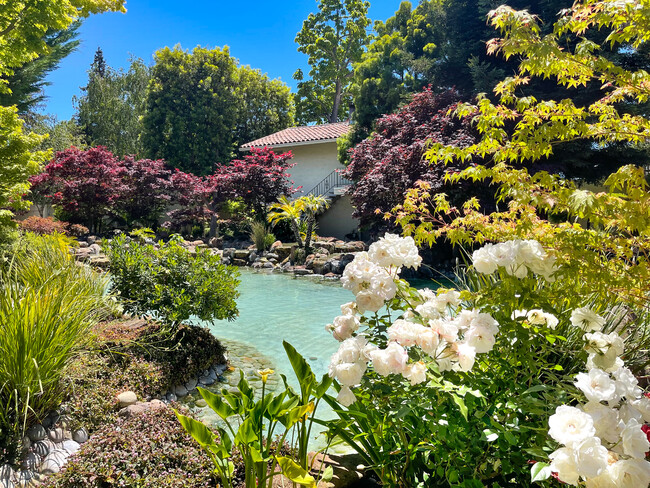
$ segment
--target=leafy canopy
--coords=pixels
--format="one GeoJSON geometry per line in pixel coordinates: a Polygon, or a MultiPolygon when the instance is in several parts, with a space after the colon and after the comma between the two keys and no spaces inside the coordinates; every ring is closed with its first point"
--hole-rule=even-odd
{"type": "Polygon", "coordinates": [[[143,125],[142,140],[145,155],[155,159],[162,158],[174,167],[199,175],[205,175],[213,172],[216,164],[230,161],[235,150],[242,144],[292,125],[293,121],[293,107],[288,87],[278,80],[271,80],[260,72],[247,66],[239,67],[236,59],[232,58],[227,47],[211,49],[196,47],[191,53],[177,46],[173,49],[167,48],[157,51],[146,101],[146,112],[142,121],[143,125]]]}
{"type": "Polygon", "coordinates": [[[650,254],[650,197],[643,167],[624,166],[607,178],[603,191],[591,191],[559,176],[541,172],[531,175],[521,164],[534,164],[552,153],[559,143],[572,140],[585,140],[600,146],[621,142],[632,146],[647,143],[650,135],[650,120],[642,114],[624,113],[618,109],[626,104],[647,102],[650,91],[650,76],[646,70],[623,69],[602,54],[603,46],[586,39],[590,30],[599,30],[610,49],[635,50],[650,38],[650,27],[647,23],[650,6],[647,2],[622,2],[583,0],[564,12],[548,35],[541,35],[539,19],[525,11],[517,11],[503,5],[490,13],[491,23],[502,31],[502,37],[489,42],[490,50],[508,57],[519,56],[522,60],[518,73],[498,84],[495,90],[499,100],[495,103],[481,96],[477,103],[461,105],[455,112],[460,116],[472,116],[476,127],[483,137],[476,143],[464,148],[433,144],[427,154],[433,165],[484,158],[495,165],[490,168],[477,164],[447,178],[451,181],[484,180],[497,186],[499,200],[507,204],[502,212],[485,215],[478,211],[475,200],[468,200],[461,213],[452,208],[444,195],[433,195],[425,184],[411,191],[403,205],[395,209],[395,215],[405,231],[421,242],[432,242],[443,235],[457,245],[502,239],[506,236],[536,236],[544,245],[556,250],[559,261],[580,277],[575,293],[603,293],[612,299],[644,305],[648,291],[648,258],[650,254]],[[595,84],[602,88],[601,98],[583,107],[568,98],[558,101],[519,95],[519,87],[527,85],[532,77],[551,78],[563,87],[581,87],[595,84]],[[436,199],[433,211],[428,212],[422,203],[436,199]],[[566,47],[566,35],[576,39],[571,49],[566,47]],[[446,221],[447,225],[437,228],[432,222],[446,221]],[[509,131],[504,127],[509,121],[515,129],[509,131]]]}
{"type": "Polygon", "coordinates": [[[304,124],[312,122],[336,122],[345,117],[350,100],[349,88],[353,74],[352,65],[360,60],[364,49],[369,39],[367,29],[370,23],[367,14],[370,3],[362,0],[318,0],[318,13],[311,13],[304,22],[294,41],[299,44],[298,51],[308,55],[308,62],[310,66],[309,79],[305,80],[301,69],[295,72],[294,79],[298,80],[298,90],[296,96],[298,121],[304,124]]]}
{"type": "MultiPolygon", "coordinates": [[[[46,37],[48,32],[65,30],[76,20],[91,14],[110,10],[125,11],[122,0],[36,0],[28,2],[22,1],[0,2],[0,92],[10,94],[7,77],[13,75],[16,69],[48,52],[46,37]]],[[[37,173],[40,166],[49,156],[47,151],[31,151],[45,138],[31,133],[26,135],[23,130],[23,121],[18,117],[16,108],[12,107],[0,106],[0,179],[3,183],[0,188],[0,242],[8,238],[13,226],[11,222],[12,213],[10,209],[18,209],[28,204],[21,199],[29,188],[28,178],[37,173]]]]}

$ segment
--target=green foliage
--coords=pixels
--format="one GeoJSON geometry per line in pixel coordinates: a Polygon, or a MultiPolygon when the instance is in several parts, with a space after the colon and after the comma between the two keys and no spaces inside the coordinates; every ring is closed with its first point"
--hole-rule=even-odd
{"type": "Polygon", "coordinates": [[[325,197],[321,196],[307,195],[291,201],[285,195],[278,199],[278,203],[274,203],[269,207],[271,211],[268,215],[268,221],[273,225],[283,221],[288,221],[298,244],[299,249],[304,250],[305,256],[310,252],[310,245],[316,225],[316,216],[329,207],[329,202],[325,197]]]}
{"type": "Polygon", "coordinates": [[[171,487],[178,488],[202,488],[215,485],[216,481],[209,457],[199,448],[194,446],[190,437],[179,424],[171,409],[163,408],[131,416],[126,419],[118,419],[116,425],[107,425],[92,436],[81,448],[74,458],[68,461],[62,471],[48,480],[48,486],[62,488],[74,488],[82,486],[92,488],[110,488],[114,487],[143,488],[171,487]]]}
{"type": "Polygon", "coordinates": [[[308,473],[307,456],[307,444],[317,404],[331,384],[331,379],[325,374],[319,383],[310,367],[291,345],[283,343],[300,384],[301,390],[300,396],[287,386],[284,375],[285,390],[276,394],[265,391],[267,377],[275,372],[271,370],[258,371],[263,383],[260,399],[256,400],[254,392],[241,371],[241,378],[237,386],[238,394],[234,394],[223,388],[220,396],[199,387],[199,392],[209,406],[225,422],[226,428],[217,427],[218,437],[203,424],[177,412],[177,416],[182,425],[207,452],[213,461],[217,472],[224,487],[232,488],[234,468],[232,458],[235,447],[241,454],[245,469],[244,485],[248,488],[273,487],[273,478],[280,473],[299,485],[316,488],[316,480],[308,473]],[[276,429],[284,429],[277,444],[283,447],[285,440],[298,437],[298,463],[288,456],[279,456],[274,451],[273,434],[276,429]]]}
{"type": "Polygon", "coordinates": [[[16,106],[20,114],[28,119],[36,117],[37,106],[44,102],[45,98],[43,90],[50,83],[45,81],[46,76],[51,72],[56,69],[62,60],[77,49],[80,42],[77,38],[81,23],[77,21],[64,30],[51,31],[45,34],[44,39],[47,49],[44,53],[19,68],[15,69],[13,74],[7,80],[10,93],[0,93],[0,106],[16,106]]]}
{"type": "Polygon", "coordinates": [[[116,70],[106,66],[97,70],[94,63],[89,72],[89,79],[82,96],[73,100],[76,106],[76,119],[89,146],[105,146],[118,157],[129,155],[143,155],[143,148],[140,138],[142,130],[141,119],[145,112],[147,87],[151,76],[151,70],[140,58],[131,58],[128,71],[116,70]]]}
{"type": "Polygon", "coordinates": [[[74,120],[58,120],[56,116],[48,115],[33,115],[28,128],[36,134],[49,136],[36,146],[36,150],[51,150],[54,155],[57,152],[65,150],[73,146],[82,149],[86,149],[87,145],[84,135],[80,128],[74,120]]]}
{"type": "Polygon", "coordinates": [[[160,242],[156,245],[142,244],[119,234],[113,239],[104,243],[104,249],[110,260],[109,270],[112,278],[112,286],[120,295],[126,310],[139,315],[153,313],[167,328],[176,329],[180,323],[193,317],[208,321],[218,319],[234,319],[238,313],[235,300],[238,296],[236,288],[239,283],[237,268],[222,265],[219,256],[213,254],[207,249],[198,248],[194,253],[183,247],[178,236],[174,236],[166,243],[160,242]]]}
{"type": "MultiPolygon", "coordinates": [[[[69,252],[67,240],[59,235],[37,237],[29,234],[13,252],[0,274],[0,401],[2,408],[0,432],[13,436],[21,432],[35,420],[40,420],[63,399],[62,380],[65,369],[88,339],[88,331],[94,323],[110,312],[110,298],[107,294],[108,280],[88,267],[77,265],[69,252]]],[[[13,462],[16,446],[7,445],[0,462],[13,462]]]]}
{"type": "Polygon", "coordinates": [[[0,107],[0,180],[2,184],[0,188],[0,247],[12,238],[12,230],[16,228],[12,220],[13,214],[12,210],[25,210],[29,204],[23,197],[29,190],[28,178],[38,173],[41,164],[45,162],[50,155],[43,151],[31,152],[44,138],[33,133],[23,133],[23,120],[18,118],[16,108],[0,107]]]}
{"type": "Polygon", "coordinates": [[[303,23],[303,27],[296,37],[295,42],[299,44],[298,51],[309,56],[308,62],[310,66],[309,79],[305,80],[301,70],[296,71],[294,77],[298,82],[298,90],[296,95],[297,115],[298,122],[302,124],[328,122],[332,123],[346,118],[350,97],[349,88],[353,74],[352,65],[360,60],[364,49],[369,39],[367,31],[370,21],[366,16],[370,3],[362,0],[318,0],[318,13],[311,13],[303,23]]]}
{"type": "Polygon", "coordinates": [[[594,191],[580,187],[570,180],[543,172],[531,174],[519,165],[538,163],[553,154],[558,143],[582,139],[594,147],[622,143],[632,148],[647,143],[650,121],[644,114],[622,113],[619,108],[648,101],[648,72],[624,69],[609,59],[601,46],[585,39],[592,29],[598,29],[608,46],[633,50],[650,37],[650,30],[637,16],[636,10],[626,5],[608,4],[607,9],[594,9],[594,2],[584,1],[567,10],[554,25],[552,34],[542,36],[538,19],[527,12],[501,7],[490,14],[492,24],[502,30],[503,37],[489,42],[490,49],[507,57],[522,56],[519,74],[500,82],[495,91],[499,98],[498,104],[482,96],[475,105],[463,104],[455,113],[460,116],[472,115],[482,138],[465,149],[433,143],[426,157],[436,165],[456,160],[470,161],[475,157],[488,158],[495,163],[492,167],[474,165],[450,177],[448,181],[479,180],[495,185],[502,211],[487,215],[478,212],[476,200],[467,201],[461,213],[451,207],[445,195],[432,195],[425,185],[410,191],[404,204],[393,212],[406,233],[413,234],[417,241],[430,243],[444,236],[453,243],[468,245],[510,236],[538,238],[543,244],[556,250],[559,261],[573,270],[579,290],[587,295],[599,292],[612,301],[618,300],[637,305],[645,304],[648,291],[648,257],[650,253],[650,216],[647,210],[650,199],[644,169],[625,165],[606,179],[605,187],[594,191]],[[527,84],[530,77],[555,78],[560,86],[570,88],[594,85],[608,87],[598,100],[585,106],[578,105],[571,98],[558,101],[518,96],[519,88],[527,84]],[[584,39],[566,50],[562,39],[585,35],[584,39]]]}
{"type": "Polygon", "coordinates": [[[276,239],[274,234],[269,232],[269,230],[264,222],[258,222],[256,221],[251,224],[251,230],[250,237],[256,247],[257,251],[267,251],[276,239]]]}
{"type": "Polygon", "coordinates": [[[235,154],[239,145],[261,138],[290,126],[294,125],[294,103],[290,88],[279,79],[270,79],[258,69],[253,69],[248,66],[240,66],[237,71],[235,94],[236,100],[236,112],[233,139],[235,154]]]}
{"type": "MultiPolygon", "coordinates": [[[[0,4],[0,93],[10,94],[7,77],[13,75],[16,69],[48,52],[48,46],[45,40],[48,33],[65,30],[77,19],[95,13],[111,10],[124,11],[123,0],[40,0],[35,3],[14,2],[0,4]]],[[[29,188],[27,179],[38,172],[40,165],[49,157],[48,153],[40,151],[31,152],[44,139],[32,133],[27,134],[23,132],[23,122],[17,117],[17,109],[13,107],[0,106],[0,180],[3,184],[0,188],[0,244],[14,237],[11,231],[14,226],[11,222],[12,213],[10,209],[19,210],[28,204],[22,198],[29,188]]]]}
{"type": "Polygon", "coordinates": [[[162,158],[174,167],[200,175],[212,173],[216,164],[230,161],[236,149],[241,145],[254,139],[282,129],[293,123],[293,108],[287,87],[278,80],[269,80],[267,76],[247,66],[239,67],[236,59],[232,58],[227,47],[211,49],[196,47],[191,53],[177,46],[173,49],[166,48],[155,52],[155,62],[146,102],[146,113],[142,121],[143,125],[142,141],[146,156],[155,159],[162,158]]]}

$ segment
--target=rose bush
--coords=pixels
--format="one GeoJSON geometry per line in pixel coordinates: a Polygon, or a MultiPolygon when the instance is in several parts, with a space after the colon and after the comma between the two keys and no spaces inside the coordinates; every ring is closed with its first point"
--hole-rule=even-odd
{"type": "MultiPolygon", "coordinates": [[[[541,461],[531,477],[530,462],[547,460],[558,445],[547,434],[547,423],[557,408],[571,404],[584,393],[593,402],[627,400],[625,391],[643,404],[632,371],[622,368],[621,353],[637,371],[647,360],[647,322],[635,323],[624,308],[606,309],[594,297],[566,296],[566,281],[573,277],[557,264],[554,255],[534,240],[513,240],[485,246],[472,254],[473,265],[460,273],[461,289],[415,290],[398,277],[402,268],[419,266],[420,261],[414,240],[388,234],[365,253],[359,253],[345,271],[341,283],[355,294],[355,301],[341,306],[342,312],[328,327],[341,345],[330,361],[330,375],[338,382],[338,399],[328,398],[340,417],[329,428],[357,450],[386,486],[529,486],[545,466],[541,461]],[[590,374],[581,372],[587,362],[590,374]],[[609,380],[609,370],[618,379],[609,380]],[[615,387],[617,381],[629,388],[615,387]]],[[[589,476],[601,472],[603,451],[593,438],[580,451],[589,476]]],[[[643,418],[637,414],[633,415],[628,441],[637,455],[646,447],[641,440],[643,418]]],[[[577,432],[589,420],[562,420],[577,432]]],[[[631,464],[623,450],[624,471],[644,472],[631,464]]]]}

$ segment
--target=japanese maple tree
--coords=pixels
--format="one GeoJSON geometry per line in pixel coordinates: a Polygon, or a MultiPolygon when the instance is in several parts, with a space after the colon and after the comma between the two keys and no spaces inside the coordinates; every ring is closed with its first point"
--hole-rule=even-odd
{"type": "Polygon", "coordinates": [[[360,143],[351,150],[351,161],[343,175],[355,182],[348,191],[355,209],[355,216],[361,219],[364,224],[379,224],[383,219],[383,214],[402,203],[406,192],[415,186],[419,180],[431,184],[431,193],[447,193],[454,202],[454,195],[483,194],[483,201],[490,202],[492,197],[478,186],[467,184],[460,186],[445,184],[445,173],[458,171],[466,166],[462,161],[448,165],[431,165],[423,157],[429,143],[436,142],[459,147],[466,147],[476,142],[476,137],[468,119],[459,119],[448,112],[459,103],[459,94],[452,89],[437,95],[428,88],[414,96],[410,103],[394,114],[385,116],[378,120],[375,134],[360,143]]]}
{"type": "Polygon", "coordinates": [[[121,163],[123,170],[122,174],[123,182],[123,191],[117,202],[117,209],[128,227],[132,227],[136,223],[148,227],[155,228],[162,213],[172,200],[173,194],[172,170],[167,169],[164,160],[136,159],[132,156],[127,156],[121,163]]]}
{"type": "Polygon", "coordinates": [[[116,214],[116,205],[126,189],[125,168],[115,156],[102,146],[83,151],[74,147],[58,153],[45,168],[43,176],[37,177],[34,181],[38,188],[50,190],[52,203],[60,207],[69,222],[83,224],[95,232],[101,232],[105,218],[114,218],[116,214]]]}
{"type": "Polygon", "coordinates": [[[227,165],[219,165],[214,173],[210,178],[213,183],[214,194],[212,199],[216,203],[231,200],[240,199],[252,210],[258,219],[265,220],[268,206],[283,195],[289,196],[295,192],[288,171],[293,165],[288,161],[293,157],[290,152],[278,154],[266,147],[262,149],[252,148],[250,154],[232,161],[227,165]]]}

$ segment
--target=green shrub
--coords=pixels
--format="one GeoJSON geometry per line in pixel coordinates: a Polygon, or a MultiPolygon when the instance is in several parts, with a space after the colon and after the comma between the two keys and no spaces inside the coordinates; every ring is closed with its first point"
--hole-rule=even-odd
{"type": "Polygon", "coordinates": [[[251,230],[250,237],[256,247],[257,251],[263,251],[268,250],[273,243],[276,239],[274,234],[269,232],[268,227],[262,222],[253,222],[251,225],[251,230]]]}
{"type": "Polygon", "coordinates": [[[180,239],[173,236],[168,243],[160,242],[158,247],[133,241],[122,234],[104,244],[104,249],[110,260],[109,270],[112,276],[113,289],[120,293],[126,311],[139,315],[151,313],[169,329],[174,329],[182,322],[193,316],[203,320],[234,319],[238,313],[235,300],[238,296],[236,288],[239,283],[237,268],[223,265],[217,255],[213,255],[210,250],[198,248],[195,253],[191,253],[180,244],[180,239]]]}
{"type": "Polygon", "coordinates": [[[107,293],[107,279],[85,266],[78,266],[69,252],[66,239],[59,235],[41,236],[27,235],[28,248],[23,241],[14,251],[0,273],[0,384],[0,445],[4,446],[0,454],[0,463],[14,461],[18,448],[14,441],[20,433],[34,421],[42,419],[49,411],[58,406],[63,398],[62,380],[66,367],[86,342],[92,325],[109,313],[110,297],[107,293]]]}
{"type": "Polygon", "coordinates": [[[62,472],[50,478],[47,486],[61,488],[99,488],[122,487],[153,488],[167,487],[180,488],[202,488],[216,485],[212,464],[210,459],[182,428],[171,409],[166,408],[135,415],[127,419],[118,419],[115,425],[108,425],[96,432],[67,463],[62,472]]]}

